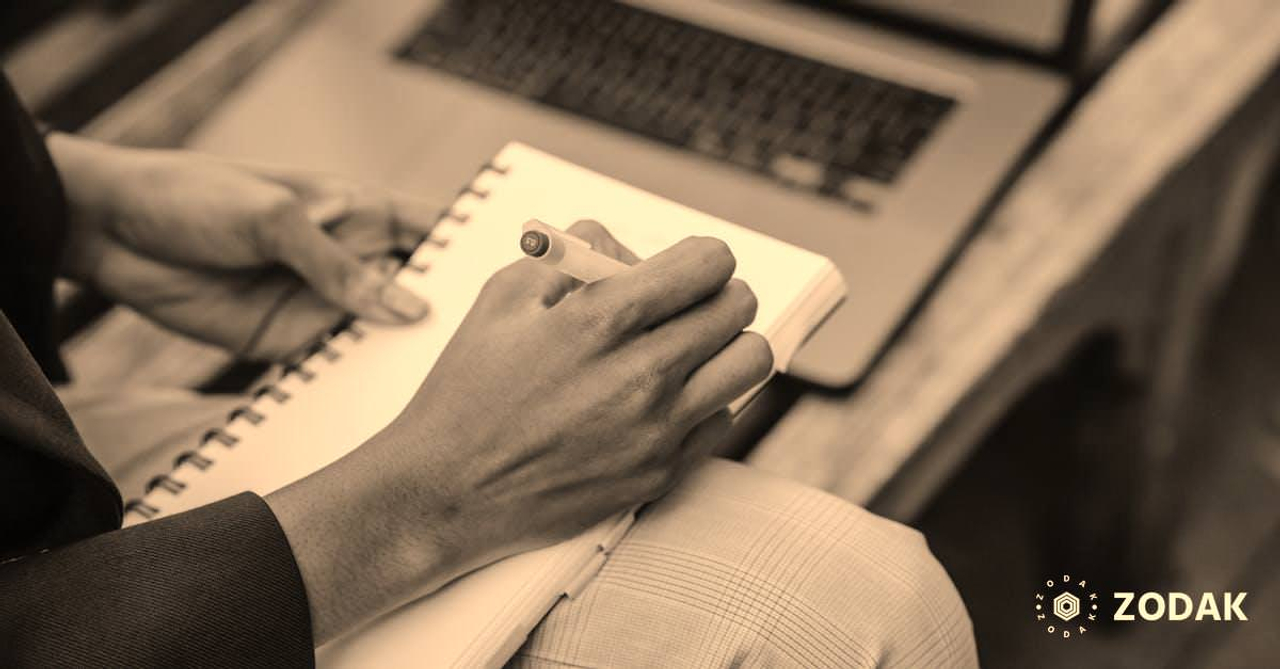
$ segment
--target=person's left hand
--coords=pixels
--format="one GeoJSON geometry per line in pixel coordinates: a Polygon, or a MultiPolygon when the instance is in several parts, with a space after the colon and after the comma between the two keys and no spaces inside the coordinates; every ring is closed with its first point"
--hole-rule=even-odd
{"type": "Polygon", "coordinates": [[[401,323],[419,320],[428,306],[389,279],[397,265],[390,252],[411,249],[432,230],[439,208],[402,194],[358,185],[330,176],[234,163],[190,152],[128,149],[100,144],[57,133],[48,142],[67,192],[71,225],[63,265],[64,272],[167,327],[253,358],[278,359],[292,353],[348,313],[378,322],[401,323]]]}

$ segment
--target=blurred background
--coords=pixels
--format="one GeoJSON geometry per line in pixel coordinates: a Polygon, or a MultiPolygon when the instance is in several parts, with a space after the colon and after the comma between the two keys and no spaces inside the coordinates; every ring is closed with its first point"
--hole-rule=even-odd
{"type": "MultiPolygon", "coordinates": [[[[1268,1],[1146,0],[891,0],[784,2],[703,2],[316,0],[51,0],[0,9],[0,60],[31,112],[57,129],[130,145],[192,148],[344,172],[447,199],[506,140],[545,141],[554,152],[677,200],[832,256],[850,281],[851,299],[805,350],[794,375],[776,381],[740,423],[725,453],[826,489],[921,529],[958,586],[971,612],[983,663],[993,667],[1268,667],[1280,660],[1280,312],[1274,306],[1280,285],[1280,77],[1280,5],[1268,1]],[[1071,640],[1047,633],[1034,613],[1034,595],[1062,573],[1090,579],[1100,591],[1246,592],[1247,623],[1098,621],[1071,640]]],[[[77,383],[171,385],[215,393],[242,393],[271,370],[161,330],[78,285],[59,285],[65,356],[77,383]]]]}

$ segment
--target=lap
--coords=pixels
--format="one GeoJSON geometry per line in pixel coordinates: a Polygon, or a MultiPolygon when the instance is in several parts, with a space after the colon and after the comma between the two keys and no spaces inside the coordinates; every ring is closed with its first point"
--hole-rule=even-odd
{"type": "Polygon", "coordinates": [[[862,510],[834,496],[734,463],[721,460],[709,462],[667,497],[647,508],[592,582],[575,598],[562,600],[535,630],[510,667],[762,667],[976,666],[971,627],[964,606],[944,570],[932,557],[920,533],[862,510]]]}

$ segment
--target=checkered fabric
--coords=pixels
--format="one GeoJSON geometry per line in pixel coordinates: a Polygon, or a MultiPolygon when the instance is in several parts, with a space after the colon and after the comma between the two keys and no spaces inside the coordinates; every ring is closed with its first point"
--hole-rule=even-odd
{"type": "Polygon", "coordinates": [[[975,667],[977,660],[971,624],[958,592],[917,531],[876,516],[829,494],[735,463],[713,459],[669,495],[646,509],[593,581],[576,598],[561,600],[508,665],[528,669],[571,667],[839,667],[975,667]]]}

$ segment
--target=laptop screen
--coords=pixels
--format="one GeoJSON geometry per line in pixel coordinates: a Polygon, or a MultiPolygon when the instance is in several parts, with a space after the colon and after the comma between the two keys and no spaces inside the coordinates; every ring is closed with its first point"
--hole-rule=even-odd
{"type": "Polygon", "coordinates": [[[962,34],[970,35],[1047,57],[1059,51],[1064,45],[1073,4],[1082,0],[822,0],[818,4],[852,10],[867,10],[913,20],[962,34]]]}
{"type": "Polygon", "coordinates": [[[1021,47],[1048,54],[1059,48],[1065,35],[1072,0],[845,0],[846,4],[872,6],[885,10],[912,16],[934,23],[977,34],[997,41],[1014,43],[1021,47]]]}

